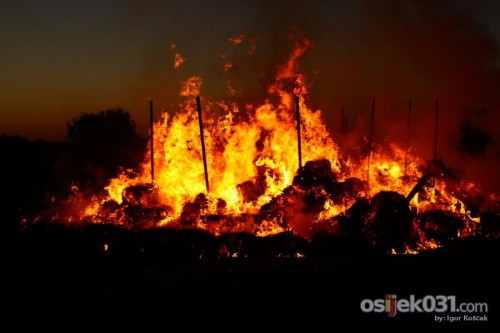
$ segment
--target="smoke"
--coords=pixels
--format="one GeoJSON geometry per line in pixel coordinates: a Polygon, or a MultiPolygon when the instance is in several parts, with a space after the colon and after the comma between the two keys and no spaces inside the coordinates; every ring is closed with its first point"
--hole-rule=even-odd
{"type": "MultiPolygon", "coordinates": [[[[320,1],[307,1],[301,0],[287,1],[280,0],[272,2],[264,1],[256,1],[252,3],[253,20],[249,29],[244,32],[244,40],[240,43],[232,43],[225,53],[233,66],[226,74],[226,79],[234,85],[241,102],[255,103],[268,97],[268,88],[275,80],[279,66],[286,63],[295,46],[295,42],[310,38],[314,31],[321,31],[320,26],[312,27],[313,19],[324,3],[320,1]]],[[[301,62],[301,66],[307,60],[305,58],[301,62]]]]}
{"type": "Polygon", "coordinates": [[[348,120],[348,132],[342,139],[346,151],[360,152],[359,145],[366,144],[369,129],[372,98],[376,100],[374,125],[374,142],[384,146],[391,142],[409,143],[413,153],[429,161],[433,160],[434,150],[436,108],[438,113],[437,158],[463,180],[477,183],[487,191],[499,192],[500,179],[496,171],[500,157],[499,133],[494,127],[500,119],[500,99],[497,92],[500,80],[498,43],[488,28],[476,19],[465,8],[459,9],[453,1],[390,1],[359,2],[348,8],[330,7],[318,1],[311,5],[301,1],[277,3],[271,7],[263,6],[259,19],[261,36],[268,32],[268,38],[258,37],[257,60],[240,59],[247,69],[244,73],[246,83],[257,75],[262,89],[244,90],[250,100],[256,95],[261,95],[274,78],[277,65],[284,62],[293,44],[289,36],[309,38],[314,45],[302,59],[300,71],[305,73],[310,85],[308,100],[314,108],[322,110],[334,139],[339,142],[341,123],[340,111],[343,106],[348,120]],[[408,108],[411,100],[411,121],[408,129],[408,108]],[[483,110],[479,115],[475,110],[483,110]]]}
{"type": "MultiPolygon", "coordinates": [[[[477,4],[444,0],[432,1],[387,1],[353,1],[350,5],[330,2],[288,1],[262,2],[251,34],[256,37],[256,52],[249,54],[244,51],[243,44],[237,44],[234,52],[229,54],[237,65],[227,74],[233,84],[240,83],[241,99],[254,103],[257,96],[266,96],[265,88],[273,81],[278,64],[285,62],[293,46],[293,38],[309,38],[313,46],[301,60],[300,72],[304,73],[309,84],[308,102],[315,109],[321,110],[335,140],[339,142],[341,123],[340,111],[343,106],[348,120],[348,132],[343,138],[343,145],[357,152],[357,145],[365,143],[370,130],[369,126],[372,100],[376,99],[374,142],[382,145],[392,142],[407,143],[408,138],[413,153],[429,161],[434,158],[435,114],[438,108],[437,158],[464,180],[476,182],[489,191],[498,192],[500,179],[496,172],[500,156],[499,133],[494,127],[500,119],[498,87],[500,82],[500,63],[498,42],[492,34],[492,30],[472,15],[473,10],[477,10],[477,4]],[[410,100],[412,104],[410,129],[407,125],[410,100]],[[480,115],[473,110],[483,110],[480,115]]],[[[497,6],[492,2],[484,2],[493,9],[497,6]]]]}
{"type": "MultiPolygon", "coordinates": [[[[175,89],[175,84],[192,76],[201,76],[205,80],[201,93],[210,100],[236,99],[241,105],[258,104],[269,97],[266,89],[274,82],[279,65],[286,62],[297,40],[307,37],[313,45],[300,60],[300,73],[304,74],[308,88],[307,103],[314,110],[321,110],[334,141],[341,142],[346,151],[360,151],[359,145],[365,145],[369,130],[372,99],[376,100],[373,143],[383,145],[393,142],[406,143],[409,136],[412,153],[431,161],[434,154],[434,122],[437,100],[439,105],[437,157],[464,179],[479,183],[490,191],[498,191],[500,180],[495,171],[500,153],[500,134],[494,127],[500,119],[500,98],[498,94],[500,62],[498,41],[493,34],[493,29],[477,19],[498,12],[498,3],[494,1],[405,0],[359,1],[244,1],[236,5],[225,1],[201,4],[202,10],[195,10],[196,4],[186,5],[196,16],[186,21],[193,25],[186,31],[184,21],[176,19],[178,15],[165,16],[177,23],[170,26],[170,37],[164,44],[177,43],[188,60],[179,71],[159,83],[168,82],[170,91],[175,89]],[[340,137],[342,107],[348,120],[347,133],[340,137]],[[407,126],[408,105],[412,101],[410,131],[407,126]],[[475,110],[486,110],[473,121],[470,115],[475,110]]],[[[157,55],[148,62],[149,73],[162,59],[157,55]]],[[[180,12],[180,4],[166,9],[180,12]]],[[[134,15],[147,11],[141,4],[141,10],[133,11],[134,15]]]]}
{"type": "MultiPolygon", "coordinates": [[[[496,91],[499,84],[498,45],[487,29],[465,12],[456,10],[449,1],[386,1],[366,4],[361,11],[362,23],[358,34],[360,42],[356,51],[351,53],[351,61],[358,65],[358,90],[356,95],[368,105],[371,98],[377,98],[376,140],[404,140],[407,100],[413,100],[413,114],[411,142],[417,154],[430,159],[433,155],[435,100],[439,99],[438,138],[438,158],[465,180],[478,182],[492,191],[498,191],[499,180],[494,170],[498,163],[498,133],[490,126],[499,120],[499,99],[496,91]],[[465,116],[475,109],[487,109],[481,115],[481,119],[472,125],[471,120],[465,116]]],[[[368,133],[366,127],[362,131],[368,133]]],[[[365,107],[367,116],[369,110],[365,107]]]]}

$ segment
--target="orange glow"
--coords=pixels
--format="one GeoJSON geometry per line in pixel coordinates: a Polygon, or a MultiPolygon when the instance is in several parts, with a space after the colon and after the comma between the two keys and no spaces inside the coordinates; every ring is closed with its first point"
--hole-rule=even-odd
{"type": "Polygon", "coordinates": [[[245,36],[246,35],[242,34],[238,36],[233,38],[229,38],[229,42],[230,41],[235,44],[238,44],[242,43],[245,37],[245,36]]]}
{"type": "Polygon", "coordinates": [[[184,63],[185,59],[184,57],[183,57],[178,53],[175,54],[174,64],[174,68],[176,69],[178,68],[184,63]]]}
{"type": "Polygon", "coordinates": [[[169,51],[174,54],[174,62],[173,67],[174,69],[178,69],[185,61],[186,59],[179,53],[175,52],[177,45],[174,43],[172,43],[169,47],[169,51]]]}
{"type": "Polygon", "coordinates": [[[242,34],[238,36],[233,38],[229,38],[229,41],[236,45],[238,45],[242,44],[245,39],[247,40],[249,45],[248,48],[248,54],[251,54],[255,52],[257,46],[256,42],[256,38],[253,36],[248,36],[244,34],[242,34]]]}
{"type": "MultiPolygon", "coordinates": [[[[312,45],[308,39],[296,41],[295,47],[287,62],[278,68],[275,80],[268,90],[269,95],[279,98],[273,104],[270,99],[259,105],[248,104],[241,106],[234,102],[212,102],[202,98],[203,130],[211,193],[206,192],[199,124],[195,97],[201,95],[203,79],[194,75],[183,83],[179,94],[184,99],[176,111],[163,113],[160,120],[153,124],[155,177],[153,185],[150,178],[150,152],[147,153],[137,175],[133,177],[126,172],[111,180],[106,188],[107,198],[94,199],[82,209],[72,201],[75,208],[65,219],[66,223],[85,220],[98,223],[104,220],[137,228],[119,209],[124,205],[137,205],[143,208],[157,208],[158,214],[148,219],[139,227],[187,225],[207,230],[217,235],[229,232],[245,231],[260,236],[267,236],[289,230],[308,238],[314,226],[323,224],[334,230],[338,227],[336,217],[343,215],[358,199],[369,199],[381,191],[393,191],[407,197],[424,173],[425,161],[394,144],[384,147],[374,147],[370,157],[340,156],[339,149],[327,129],[320,110],[311,110],[306,103],[307,88],[306,79],[299,71],[299,60],[312,45]],[[294,180],[298,175],[296,105],[296,97],[300,109],[301,125],[301,155],[304,162],[323,160],[329,161],[335,182],[332,186],[353,178],[366,185],[350,196],[341,194],[336,197],[326,184],[315,185],[312,190],[301,188],[294,180]],[[320,207],[314,211],[305,211],[305,196],[313,196],[320,207]],[[281,206],[280,214],[266,213],[267,207],[281,206]],[[112,206],[106,212],[105,205],[112,206]],[[139,191],[136,198],[133,190],[139,191]]],[[[407,202],[416,213],[415,224],[422,213],[444,209],[465,222],[456,237],[472,236],[478,228],[479,218],[466,209],[466,205],[448,189],[444,180],[437,175],[407,202]]],[[[439,247],[439,242],[426,237],[417,225],[420,242],[418,249],[408,247],[404,252],[410,254],[419,250],[439,247]]],[[[229,39],[236,44],[242,43],[245,35],[229,39]]],[[[176,53],[175,69],[185,60],[176,53]]],[[[476,190],[473,184],[463,185],[470,191],[476,190]]],[[[228,60],[224,67],[225,72],[233,66],[228,60]]]]}

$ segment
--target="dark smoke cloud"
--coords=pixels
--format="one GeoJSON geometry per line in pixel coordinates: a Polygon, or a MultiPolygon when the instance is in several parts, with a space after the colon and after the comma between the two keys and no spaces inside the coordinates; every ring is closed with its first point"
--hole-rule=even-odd
{"type": "MultiPolygon", "coordinates": [[[[187,31],[184,24],[173,24],[176,15],[166,16],[165,25],[169,26],[172,40],[165,40],[164,54],[169,44],[174,41],[187,59],[183,67],[167,80],[173,91],[176,83],[193,75],[203,76],[202,94],[214,100],[228,99],[226,85],[230,84],[237,93],[236,98],[242,103],[259,103],[268,97],[267,88],[274,79],[277,67],[288,59],[295,40],[302,37],[310,39],[313,45],[301,60],[300,69],[310,85],[308,103],[312,108],[321,110],[334,139],[340,141],[340,109],[344,106],[353,143],[360,143],[367,134],[372,100],[376,98],[375,141],[383,144],[394,141],[405,142],[407,136],[406,125],[408,102],[412,100],[411,146],[416,154],[428,160],[432,160],[434,145],[434,116],[436,100],[439,100],[439,120],[438,157],[465,179],[480,183],[488,190],[498,192],[500,180],[498,175],[500,131],[495,128],[500,119],[500,98],[498,94],[500,66],[498,36],[494,36],[492,27],[477,19],[477,14],[494,17],[500,10],[497,1],[402,0],[362,1],[243,1],[237,7],[229,1],[203,2],[165,7],[165,13],[192,9],[193,16],[185,22],[193,25],[187,31]],[[466,116],[475,110],[487,110],[473,122],[466,116]],[[245,34],[245,40],[238,44],[232,43],[229,39],[245,34]],[[231,61],[233,65],[230,71],[224,73],[224,61],[231,61]],[[203,5],[203,10],[195,10],[195,4],[203,5]],[[215,20],[222,21],[223,29],[217,26],[215,20]],[[240,26],[233,22],[246,22],[240,26]],[[216,36],[221,41],[213,42],[216,36]],[[183,34],[187,39],[179,40],[183,34]]],[[[136,15],[158,5],[154,0],[152,5],[131,10],[130,27],[139,19],[136,15]]],[[[161,58],[149,48],[146,53],[156,54],[147,61],[150,73],[161,58]]]]}
{"type": "MultiPolygon", "coordinates": [[[[400,1],[386,0],[343,3],[324,1],[290,1],[258,2],[261,7],[252,31],[257,41],[257,51],[250,56],[242,52],[232,52],[238,66],[230,75],[232,82],[239,82],[244,86],[242,99],[255,100],[255,96],[265,96],[265,88],[273,80],[277,65],[287,59],[293,44],[289,36],[301,34],[312,41],[313,46],[302,59],[300,68],[311,84],[308,100],[313,108],[322,110],[333,137],[339,137],[341,106],[345,108],[353,140],[358,143],[367,135],[372,99],[376,99],[375,142],[382,143],[398,141],[404,143],[407,136],[407,118],[408,102],[412,100],[411,145],[416,154],[430,161],[434,153],[434,117],[437,99],[439,101],[438,158],[466,180],[478,182],[488,191],[498,192],[500,183],[496,170],[499,165],[499,132],[495,128],[500,119],[500,98],[498,91],[500,80],[499,45],[490,27],[479,21],[471,13],[479,9],[477,3],[461,1],[400,1]],[[485,110],[473,124],[465,118],[474,110],[485,110]]],[[[493,1],[481,2],[493,10],[499,8],[493,1]]]]}
{"type": "Polygon", "coordinates": [[[324,2],[320,1],[308,1],[300,0],[286,1],[282,0],[272,1],[259,0],[251,3],[255,10],[252,26],[246,33],[248,37],[254,38],[256,46],[255,52],[248,54],[246,44],[236,46],[228,50],[229,58],[235,65],[227,75],[229,79],[237,85],[242,93],[239,97],[246,102],[253,102],[267,98],[267,88],[274,80],[279,65],[285,63],[293,50],[295,40],[303,38],[309,38],[316,33],[321,31],[321,22],[317,22],[314,28],[313,23],[314,19],[324,2]]]}
{"type": "Polygon", "coordinates": [[[357,49],[350,56],[351,67],[357,68],[357,82],[354,87],[355,96],[348,96],[348,101],[357,98],[365,101],[367,112],[370,98],[377,98],[376,139],[381,140],[400,140],[405,137],[406,102],[411,99],[413,103],[412,144],[418,154],[431,159],[433,153],[435,100],[439,99],[438,157],[465,179],[479,182],[490,190],[498,192],[499,178],[494,170],[498,165],[498,132],[490,125],[498,123],[500,101],[497,93],[499,85],[498,44],[485,27],[472,18],[467,12],[458,11],[450,1],[381,1],[367,3],[361,10],[361,24],[359,28],[357,49]],[[486,109],[482,116],[481,124],[469,129],[469,133],[464,133],[464,115],[476,109],[486,109]],[[481,146],[480,140],[488,142],[481,146]]]}

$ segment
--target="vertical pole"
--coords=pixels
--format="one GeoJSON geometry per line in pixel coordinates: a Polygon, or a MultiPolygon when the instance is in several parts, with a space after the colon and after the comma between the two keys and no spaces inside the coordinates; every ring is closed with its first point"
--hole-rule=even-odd
{"type": "Polygon", "coordinates": [[[302,168],[301,146],[301,125],[299,100],[299,96],[295,96],[296,98],[296,111],[297,131],[298,151],[298,156],[299,170],[303,169],[302,168]]]}
{"type": "Polygon", "coordinates": [[[341,109],[341,122],[340,135],[339,146],[341,150],[343,147],[344,136],[345,128],[345,118],[344,107],[342,104],[341,109]]]}
{"type": "Polygon", "coordinates": [[[202,148],[202,152],[204,168],[205,181],[207,194],[209,193],[209,188],[208,171],[207,166],[206,155],[204,139],[203,128],[202,117],[201,108],[200,97],[196,96],[197,109],[198,113],[200,132],[201,144],[202,148]]]}
{"type": "Polygon", "coordinates": [[[347,136],[348,126],[348,116],[345,116],[344,119],[343,127],[344,129],[344,136],[347,136]]]}
{"type": "Polygon", "coordinates": [[[438,132],[438,123],[439,105],[439,101],[437,98],[435,106],[435,122],[434,141],[434,156],[433,160],[434,166],[437,166],[437,152],[438,132]]]}
{"type": "Polygon", "coordinates": [[[370,174],[371,162],[372,148],[374,131],[374,127],[375,107],[375,99],[373,99],[372,104],[371,119],[370,126],[369,145],[368,167],[367,170],[367,177],[368,183],[370,180],[370,174]]]}
{"type": "Polygon", "coordinates": [[[411,117],[412,101],[410,100],[408,105],[408,109],[407,128],[406,147],[404,165],[404,176],[407,176],[408,157],[410,146],[410,141],[411,121],[411,117]]]}
{"type": "Polygon", "coordinates": [[[154,140],[153,121],[153,102],[151,99],[149,104],[150,114],[150,151],[151,159],[150,157],[151,163],[151,181],[154,182],[154,140]]]}

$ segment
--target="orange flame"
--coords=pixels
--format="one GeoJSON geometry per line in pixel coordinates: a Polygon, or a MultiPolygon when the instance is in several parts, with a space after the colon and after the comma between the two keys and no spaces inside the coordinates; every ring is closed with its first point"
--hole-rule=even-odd
{"type": "MultiPolygon", "coordinates": [[[[326,224],[335,227],[335,217],[342,215],[360,198],[369,198],[382,191],[395,191],[406,197],[423,175],[422,168],[425,164],[423,160],[395,144],[384,149],[374,146],[371,156],[363,158],[341,157],[338,148],[324,124],[321,110],[312,111],[306,104],[306,79],[299,71],[299,60],[312,45],[308,39],[296,41],[294,50],[285,64],[279,68],[275,81],[268,89],[269,94],[279,96],[279,103],[273,105],[269,100],[260,105],[244,105],[245,117],[241,116],[240,108],[236,103],[226,102],[214,103],[203,99],[203,134],[207,155],[208,175],[211,192],[201,198],[199,193],[205,193],[205,178],[198,116],[195,98],[201,95],[202,78],[194,76],[182,83],[180,95],[186,99],[173,114],[163,113],[160,120],[153,125],[155,177],[153,186],[147,189],[149,197],[142,205],[166,208],[148,225],[159,226],[179,224],[189,213],[190,203],[201,211],[193,217],[195,226],[219,234],[230,231],[248,231],[263,237],[290,229],[307,234],[305,223],[326,224]],[[331,163],[331,171],[339,182],[354,178],[366,181],[367,186],[351,197],[345,196],[337,201],[320,186],[315,195],[326,198],[317,213],[303,213],[299,201],[280,199],[286,189],[291,189],[296,197],[304,196],[305,192],[293,184],[299,168],[297,149],[296,97],[300,111],[302,139],[302,157],[304,161],[327,160],[331,163]],[[255,219],[264,206],[273,203],[273,199],[282,205],[292,217],[289,224],[285,223],[283,215],[261,215],[258,224],[255,219]],[[207,223],[201,216],[213,216],[218,222],[207,223]]],[[[457,236],[473,235],[480,220],[466,209],[466,205],[447,189],[444,181],[437,176],[432,186],[426,186],[408,202],[417,214],[438,209],[450,211],[464,221],[465,225],[457,236]]],[[[151,183],[150,174],[150,153],[148,152],[138,174],[132,177],[126,172],[111,180],[106,189],[109,197],[99,200],[95,198],[80,211],[80,216],[68,215],[66,222],[88,219],[99,223],[100,210],[107,201],[121,205],[125,199],[127,188],[151,183]]],[[[436,248],[439,242],[428,239],[422,234],[422,248],[436,248]]],[[[112,215],[115,222],[126,224],[122,216],[112,215]]],[[[245,35],[230,39],[235,44],[241,43],[245,35]]],[[[180,66],[185,59],[175,54],[180,66]]],[[[233,64],[226,61],[225,70],[229,70],[233,64]]],[[[414,253],[415,249],[408,248],[406,253],[414,253]]],[[[471,192],[475,186],[468,185],[471,192]]]]}
{"type": "Polygon", "coordinates": [[[170,53],[174,53],[174,68],[175,69],[179,68],[185,61],[186,59],[179,53],[175,53],[174,52],[177,46],[175,43],[172,43],[169,48],[170,53]]]}
{"type": "Polygon", "coordinates": [[[175,54],[174,63],[174,68],[176,69],[180,67],[185,61],[185,58],[183,57],[178,53],[175,54]]]}
{"type": "Polygon", "coordinates": [[[230,41],[235,44],[238,44],[242,43],[245,37],[245,36],[246,35],[242,34],[238,36],[233,38],[229,38],[229,42],[230,41]]]}

